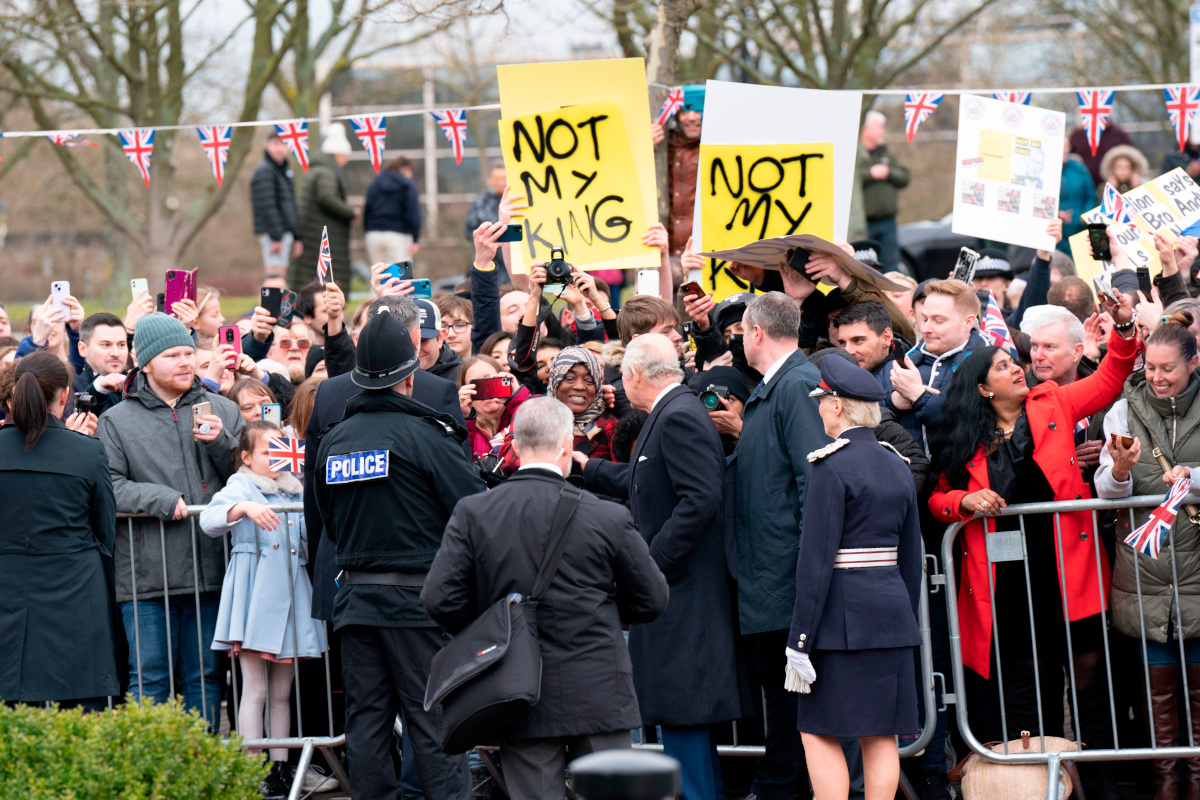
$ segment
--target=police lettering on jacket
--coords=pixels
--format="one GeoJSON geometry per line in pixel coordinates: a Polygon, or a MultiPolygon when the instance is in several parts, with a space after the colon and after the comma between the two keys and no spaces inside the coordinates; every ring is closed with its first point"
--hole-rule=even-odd
{"type": "Polygon", "coordinates": [[[326,484],[346,483],[388,477],[389,450],[374,450],[372,451],[360,451],[338,456],[330,456],[326,463],[326,484]]]}

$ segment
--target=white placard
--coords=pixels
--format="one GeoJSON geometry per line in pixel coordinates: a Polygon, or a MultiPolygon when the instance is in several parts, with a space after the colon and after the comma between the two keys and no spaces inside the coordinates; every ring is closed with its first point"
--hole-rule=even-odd
{"type": "Polygon", "coordinates": [[[1052,250],[1055,244],[1045,227],[1057,216],[1059,199],[1065,124],[1065,115],[1060,112],[964,94],[960,102],[958,141],[954,190],[953,229],[955,233],[1037,249],[1052,250]]]}
{"type": "MultiPolygon", "coordinates": [[[[845,241],[848,225],[851,194],[854,180],[862,96],[860,92],[819,90],[755,85],[709,80],[706,85],[701,143],[723,145],[834,142],[834,182],[833,241],[845,241]]],[[[693,250],[704,250],[701,238],[701,202],[698,196],[694,211],[693,250]]],[[[705,181],[697,180],[697,192],[705,181]]]]}

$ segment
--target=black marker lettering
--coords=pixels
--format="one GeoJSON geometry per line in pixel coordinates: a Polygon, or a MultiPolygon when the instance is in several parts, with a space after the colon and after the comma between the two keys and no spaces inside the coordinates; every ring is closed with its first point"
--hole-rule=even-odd
{"type": "Polygon", "coordinates": [[[575,195],[575,199],[578,199],[587,189],[598,174],[598,170],[588,176],[574,169],[571,174],[583,181],[583,183],[575,195]]]}
{"type": "Polygon", "coordinates": [[[545,145],[553,157],[560,159],[564,159],[569,157],[575,152],[578,147],[578,137],[570,123],[561,118],[556,120],[552,123],[547,131],[545,145]],[[562,152],[556,151],[554,147],[553,138],[554,132],[561,127],[565,129],[572,137],[572,144],[569,150],[562,152]]]}
{"type": "Polygon", "coordinates": [[[742,211],[741,227],[749,227],[761,207],[765,212],[757,239],[765,238],[770,214],[770,195],[761,195],[752,207],[748,198],[740,199],[729,222],[724,228],[731,231],[737,221],[738,212],[742,211]]]}
{"type": "Polygon", "coordinates": [[[785,164],[798,161],[800,164],[800,176],[798,197],[806,197],[806,178],[807,160],[811,158],[823,158],[825,154],[816,153],[811,154],[807,154],[781,159],[781,163],[785,164]]]}
{"type": "Polygon", "coordinates": [[[608,119],[608,115],[598,115],[579,123],[575,126],[579,128],[589,127],[593,143],[594,157],[598,162],[600,158],[598,140],[596,129],[596,125],[601,121],[608,119]]]}
{"type": "MultiPolygon", "coordinates": [[[[574,210],[568,211],[568,228],[571,234],[573,240],[578,232],[578,238],[590,247],[594,241],[594,236],[590,230],[585,231],[577,219],[574,210]]],[[[585,219],[587,217],[585,205],[585,219]]],[[[587,224],[590,226],[590,219],[587,224]]]]}
{"type": "Polygon", "coordinates": [[[546,146],[542,116],[538,115],[536,119],[538,134],[538,142],[536,146],[523,122],[514,122],[513,131],[514,141],[513,152],[515,159],[519,162],[522,160],[520,138],[523,134],[537,163],[541,163],[544,159],[546,146]]]}
{"type": "Polygon", "coordinates": [[[535,245],[539,242],[548,250],[556,246],[555,244],[546,240],[540,236],[540,230],[544,223],[538,222],[536,229],[531,229],[529,221],[526,222],[526,239],[528,243],[529,253],[530,260],[536,257],[535,245]]]}
{"type": "Polygon", "coordinates": [[[545,184],[539,184],[529,171],[522,172],[520,177],[524,185],[526,198],[531,209],[534,204],[533,188],[537,188],[540,193],[549,194],[551,182],[553,182],[555,194],[561,201],[562,193],[555,169],[552,165],[546,167],[545,184]]]}
{"type": "Polygon", "coordinates": [[[750,168],[747,174],[747,183],[752,190],[758,192],[770,192],[781,184],[784,178],[784,169],[779,161],[770,157],[763,157],[756,161],[750,168]],[[755,170],[764,163],[769,164],[777,171],[775,182],[768,186],[757,186],[754,181],[755,170]]]}
{"type": "Polygon", "coordinates": [[[737,175],[739,182],[739,187],[735,192],[730,184],[724,163],[721,158],[714,158],[710,170],[710,190],[711,196],[716,196],[717,192],[716,187],[716,171],[720,169],[727,191],[735,198],[740,197],[744,189],[742,163],[742,159],[740,155],[735,157],[737,168],[737,175]]]}
{"type": "Polygon", "coordinates": [[[801,225],[807,214],[812,209],[812,202],[809,201],[797,218],[792,218],[783,203],[776,199],[774,201],[776,206],[784,216],[789,223],[789,227],[786,235],[790,235],[796,232],[797,228],[801,225]]]}
{"type": "Polygon", "coordinates": [[[620,235],[613,237],[608,237],[600,233],[596,225],[596,218],[600,211],[601,206],[608,202],[613,201],[623,203],[625,199],[616,195],[609,195],[598,201],[595,207],[589,214],[590,227],[595,236],[605,242],[612,243],[624,240],[629,234],[632,224],[631,220],[619,216],[609,217],[605,222],[605,228],[625,228],[620,235]]]}

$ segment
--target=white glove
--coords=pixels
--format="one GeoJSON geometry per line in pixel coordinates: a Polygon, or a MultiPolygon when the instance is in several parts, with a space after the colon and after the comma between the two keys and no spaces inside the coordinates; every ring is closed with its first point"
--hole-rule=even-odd
{"type": "Polygon", "coordinates": [[[816,675],[809,656],[789,647],[785,650],[787,661],[785,672],[785,691],[796,692],[807,694],[811,692],[811,684],[815,682],[816,675]]]}

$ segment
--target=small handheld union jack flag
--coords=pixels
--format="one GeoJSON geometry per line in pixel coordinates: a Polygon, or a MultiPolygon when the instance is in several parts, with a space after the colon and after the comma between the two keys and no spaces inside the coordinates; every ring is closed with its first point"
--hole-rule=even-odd
{"type": "Polygon", "coordinates": [[[1182,85],[1164,88],[1165,101],[1169,116],[1176,133],[1178,149],[1182,152],[1186,147],[1188,135],[1195,120],[1195,115],[1200,106],[1200,87],[1182,85]]]}
{"type": "Polygon", "coordinates": [[[1124,198],[1111,184],[1106,184],[1102,197],[1100,211],[1101,215],[1109,219],[1115,224],[1133,224],[1134,222],[1124,198]]]}
{"type": "Polygon", "coordinates": [[[1111,113],[1115,95],[1115,91],[1110,89],[1093,89],[1076,92],[1083,124],[1092,155],[1096,155],[1100,140],[1111,113]]]}
{"type": "Polygon", "coordinates": [[[461,164],[464,152],[467,129],[467,121],[464,109],[447,109],[430,112],[437,123],[442,129],[451,146],[457,164],[461,164]]]}
{"type": "Polygon", "coordinates": [[[275,125],[276,132],[288,147],[291,153],[301,165],[306,174],[309,166],[308,141],[308,124],[306,120],[291,120],[285,123],[275,125]]]}
{"type": "Polygon", "coordinates": [[[155,133],[154,129],[128,129],[117,132],[126,157],[137,168],[143,179],[148,189],[150,184],[150,161],[154,145],[155,133]]]}
{"type": "Polygon", "coordinates": [[[268,440],[268,469],[274,472],[286,472],[299,473],[303,472],[305,453],[305,440],[270,436],[268,440]]]}
{"type": "Polygon", "coordinates": [[[1018,104],[1029,105],[1032,94],[1031,92],[1011,91],[993,92],[993,98],[1001,101],[1018,104]]]}
{"type": "Polygon", "coordinates": [[[331,255],[330,247],[328,237],[327,226],[323,228],[320,247],[317,271],[317,278],[322,285],[326,283],[326,278],[332,268],[331,255]]]}
{"type": "Polygon", "coordinates": [[[918,128],[933,112],[944,98],[945,94],[919,93],[907,93],[905,101],[905,126],[907,138],[910,144],[918,128]]]}
{"type": "Polygon", "coordinates": [[[386,118],[382,116],[359,116],[350,118],[351,126],[368,154],[375,172],[379,175],[386,141],[386,118]]]}
{"type": "Polygon", "coordinates": [[[993,294],[989,290],[989,298],[982,325],[982,332],[992,345],[999,347],[1011,353],[1015,351],[1015,347],[1010,335],[1009,330],[999,306],[993,294]]]}
{"type": "Polygon", "coordinates": [[[60,146],[71,147],[86,146],[99,147],[97,143],[91,141],[79,139],[80,134],[74,133],[61,133],[55,134],[47,135],[47,139],[60,146]]]}
{"type": "Polygon", "coordinates": [[[1191,478],[1183,478],[1173,485],[1162,504],[1153,510],[1145,523],[1124,539],[1124,542],[1145,555],[1157,559],[1162,545],[1167,538],[1174,523],[1180,507],[1191,486],[1191,478]]]}
{"type": "Polygon", "coordinates": [[[670,90],[665,101],[660,109],[656,122],[660,126],[665,125],[668,120],[677,113],[684,103],[684,92],[682,87],[676,87],[670,90]]]}
{"type": "Polygon", "coordinates": [[[197,128],[201,144],[210,163],[215,178],[219,186],[223,183],[224,172],[231,142],[232,127],[228,125],[222,126],[203,126],[197,128]]]}

